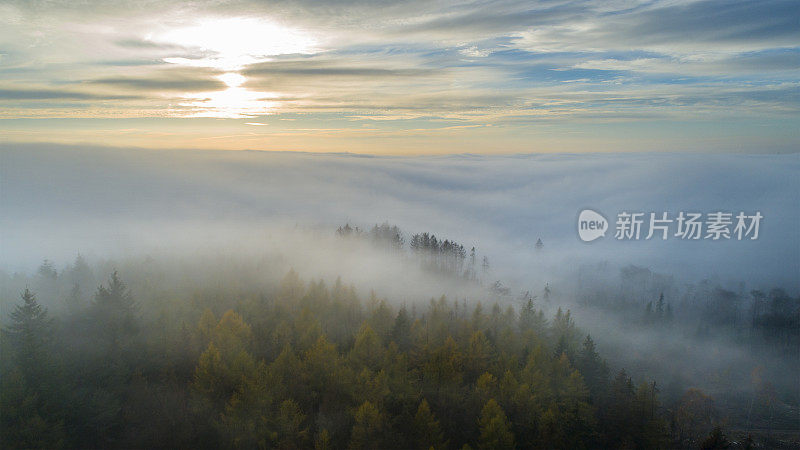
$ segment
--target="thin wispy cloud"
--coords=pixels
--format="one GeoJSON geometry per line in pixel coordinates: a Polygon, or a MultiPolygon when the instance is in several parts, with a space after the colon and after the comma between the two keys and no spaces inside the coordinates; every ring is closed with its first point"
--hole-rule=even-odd
{"type": "MultiPolygon", "coordinates": [[[[800,6],[791,1],[708,1],[620,3],[574,2],[394,2],[390,4],[350,1],[324,7],[303,1],[263,2],[243,1],[160,2],[151,4],[89,2],[78,7],[69,2],[6,2],[0,9],[5,25],[0,33],[0,102],[7,111],[3,117],[56,118],[105,117],[117,119],[215,117],[237,122],[217,126],[222,137],[247,123],[300,117],[310,129],[314,121],[347,118],[354,129],[379,121],[387,132],[421,128],[408,120],[447,121],[439,127],[469,124],[510,127],[503,142],[508,151],[557,150],[536,137],[544,120],[566,128],[563,150],[576,150],[580,144],[568,136],[573,132],[586,132],[585,122],[626,121],[624,132],[638,136],[658,123],[662,129],[679,128],[679,122],[700,120],[722,137],[731,118],[745,124],[761,144],[751,151],[784,151],[792,145],[773,142],[775,129],[800,118],[800,26],[800,6]],[[508,137],[514,133],[535,139],[527,145],[508,137]],[[242,76],[234,87],[219,76],[242,76]],[[113,107],[100,103],[104,98],[117,101],[113,107]]],[[[397,154],[413,144],[409,141],[372,150],[397,154]]],[[[251,144],[258,149],[284,149],[265,139],[251,144]]],[[[458,140],[440,142],[448,151],[459,151],[458,140]]],[[[330,151],[337,146],[315,146],[307,150],[330,151]]]]}

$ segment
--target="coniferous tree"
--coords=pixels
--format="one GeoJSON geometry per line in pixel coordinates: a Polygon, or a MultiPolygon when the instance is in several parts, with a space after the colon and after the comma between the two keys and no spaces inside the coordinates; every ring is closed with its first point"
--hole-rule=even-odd
{"type": "Polygon", "coordinates": [[[279,407],[278,414],[278,427],[277,448],[287,450],[307,448],[309,438],[308,433],[308,429],[304,427],[306,416],[302,412],[298,404],[293,400],[289,399],[282,402],[279,407]]]}
{"type": "Polygon", "coordinates": [[[331,443],[331,439],[329,431],[324,428],[318,432],[315,438],[314,443],[314,450],[330,450],[333,448],[331,443]]]}
{"type": "Polygon", "coordinates": [[[520,312],[519,325],[520,331],[523,332],[533,329],[535,318],[536,312],[534,308],[533,302],[533,298],[528,296],[527,301],[522,308],[520,312]]]}
{"type": "Polygon", "coordinates": [[[78,285],[82,292],[88,292],[94,288],[94,275],[85,258],[79,254],[76,258],[71,267],[68,268],[67,272],[68,280],[72,283],[78,285]]]}
{"type": "Polygon", "coordinates": [[[37,271],[38,275],[42,277],[50,280],[54,280],[58,278],[58,274],[53,263],[47,259],[45,259],[37,271]]]}
{"type": "Polygon", "coordinates": [[[404,305],[399,310],[391,331],[391,338],[402,352],[409,349],[411,344],[411,322],[407,310],[404,305]]]}
{"type": "Polygon", "coordinates": [[[479,424],[480,431],[479,448],[484,449],[512,449],[515,447],[514,440],[514,435],[511,428],[511,424],[502,408],[495,399],[490,399],[482,409],[479,424]]]}
{"type": "Polygon", "coordinates": [[[420,403],[414,418],[414,431],[416,448],[423,450],[427,450],[431,448],[438,449],[442,449],[446,448],[443,438],[439,423],[434,416],[427,401],[424,398],[420,403]]]}
{"type": "Polygon", "coordinates": [[[21,295],[22,304],[16,306],[10,315],[12,322],[4,332],[14,347],[14,353],[15,361],[27,384],[32,385],[38,384],[40,375],[48,361],[48,346],[51,336],[51,321],[48,316],[47,310],[38,303],[34,294],[27,287],[21,295]]]}
{"type": "Polygon", "coordinates": [[[665,294],[661,293],[657,302],[656,307],[656,317],[659,321],[663,319],[665,311],[664,308],[665,305],[664,300],[664,295],[665,294]]]}
{"type": "Polygon", "coordinates": [[[47,310],[40,305],[31,291],[27,287],[21,296],[22,304],[16,306],[10,315],[11,323],[2,333],[12,348],[14,371],[4,373],[0,381],[0,431],[4,447],[13,448],[61,448],[64,444],[64,427],[63,418],[55,404],[50,381],[51,373],[49,348],[52,334],[52,323],[47,314],[47,310]]]}
{"type": "Polygon", "coordinates": [[[128,342],[131,337],[137,332],[136,315],[137,307],[126,285],[120,279],[116,269],[112,274],[106,286],[99,285],[92,308],[92,318],[101,338],[109,347],[109,351],[113,353],[128,342]]]}
{"type": "Polygon", "coordinates": [[[369,401],[365,401],[356,411],[354,416],[355,420],[351,435],[349,448],[354,450],[367,449],[378,449],[383,448],[384,444],[385,422],[385,418],[379,409],[369,401]]]}
{"type": "Polygon", "coordinates": [[[590,335],[587,335],[577,358],[576,365],[584,379],[593,399],[598,400],[606,391],[608,380],[608,368],[605,362],[600,357],[596,350],[595,344],[590,335]]]}
{"type": "MultiPolygon", "coordinates": [[[[458,448],[466,443],[491,449],[517,445],[521,448],[656,448],[664,445],[664,426],[654,383],[642,383],[636,388],[624,370],[612,381],[592,338],[580,332],[568,311],[561,310],[548,322],[529,294],[523,295],[521,307],[502,309],[491,296],[492,308],[475,307],[470,317],[466,300],[432,299],[427,308],[412,303],[412,314],[373,294],[364,306],[353,289],[338,280],[330,288],[318,279],[308,284],[293,271],[265,292],[245,291],[235,286],[191,288],[190,307],[183,308],[169,297],[160,297],[136,285],[144,314],[141,319],[129,291],[115,273],[99,292],[88,310],[68,316],[77,326],[65,334],[100,344],[100,349],[112,350],[108,342],[118,342],[118,352],[67,353],[58,365],[61,384],[74,393],[66,402],[72,409],[62,414],[45,395],[29,390],[13,357],[0,370],[3,446],[106,448],[196,447],[283,448],[414,448],[458,448]],[[124,325],[126,316],[141,324],[141,339],[124,325]],[[55,439],[44,443],[30,438],[46,431],[55,439]],[[108,334],[101,316],[118,325],[108,334]],[[140,341],[132,352],[125,344],[140,341]],[[185,362],[172,358],[185,353],[185,362]]],[[[697,447],[708,434],[710,423],[680,404],[675,410],[676,430],[696,428],[680,446],[697,447]]],[[[440,264],[452,264],[460,252],[460,245],[428,235],[426,253],[435,241],[440,264]]],[[[3,349],[16,350],[10,339],[4,339],[3,349]]],[[[70,347],[54,339],[53,345],[62,350],[70,347]]]]}
{"type": "Polygon", "coordinates": [[[601,439],[605,448],[621,448],[635,445],[633,435],[635,391],[632,380],[622,368],[610,383],[608,399],[604,404],[600,419],[603,432],[601,439]]]}

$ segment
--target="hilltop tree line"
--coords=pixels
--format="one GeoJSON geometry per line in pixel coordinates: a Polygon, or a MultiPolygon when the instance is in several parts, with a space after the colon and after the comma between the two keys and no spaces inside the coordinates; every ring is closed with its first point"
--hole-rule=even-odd
{"type": "MultiPolygon", "coordinates": [[[[426,270],[436,273],[460,277],[475,281],[479,279],[478,266],[483,275],[487,274],[490,266],[488,257],[482,256],[479,263],[477,252],[474,246],[468,250],[464,245],[451,239],[442,239],[431,233],[424,232],[413,234],[408,243],[408,248],[411,254],[418,259],[426,270]]],[[[365,231],[356,226],[352,226],[348,223],[343,226],[338,227],[336,231],[337,236],[348,238],[353,237],[367,239],[378,247],[385,248],[395,251],[404,251],[406,242],[403,232],[396,226],[386,223],[374,225],[369,231],[365,231]]],[[[535,246],[540,249],[542,245],[540,239],[535,246]]]]}

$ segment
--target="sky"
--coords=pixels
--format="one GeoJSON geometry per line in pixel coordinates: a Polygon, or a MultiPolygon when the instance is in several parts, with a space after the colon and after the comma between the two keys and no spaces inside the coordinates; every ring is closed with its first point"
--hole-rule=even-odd
{"type": "Polygon", "coordinates": [[[369,153],[395,155],[469,153],[624,152],[638,151],[768,153],[797,152],[800,141],[800,8],[798,1],[558,1],[269,1],[79,1],[1,0],[0,5],[0,141],[17,143],[96,144],[125,147],[369,153]]]}

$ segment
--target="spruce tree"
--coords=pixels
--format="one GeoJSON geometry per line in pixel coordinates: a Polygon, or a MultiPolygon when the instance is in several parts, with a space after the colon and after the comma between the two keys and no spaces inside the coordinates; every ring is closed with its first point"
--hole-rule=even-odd
{"type": "Polygon", "coordinates": [[[45,365],[47,358],[47,347],[50,337],[51,321],[48,316],[47,310],[38,303],[34,294],[27,287],[21,295],[23,303],[17,306],[10,314],[12,322],[5,332],[14,347],[14,354],[16,362],[24,378],[29,385],[34,385],[38,383],[38,375],[45,365]]]}

